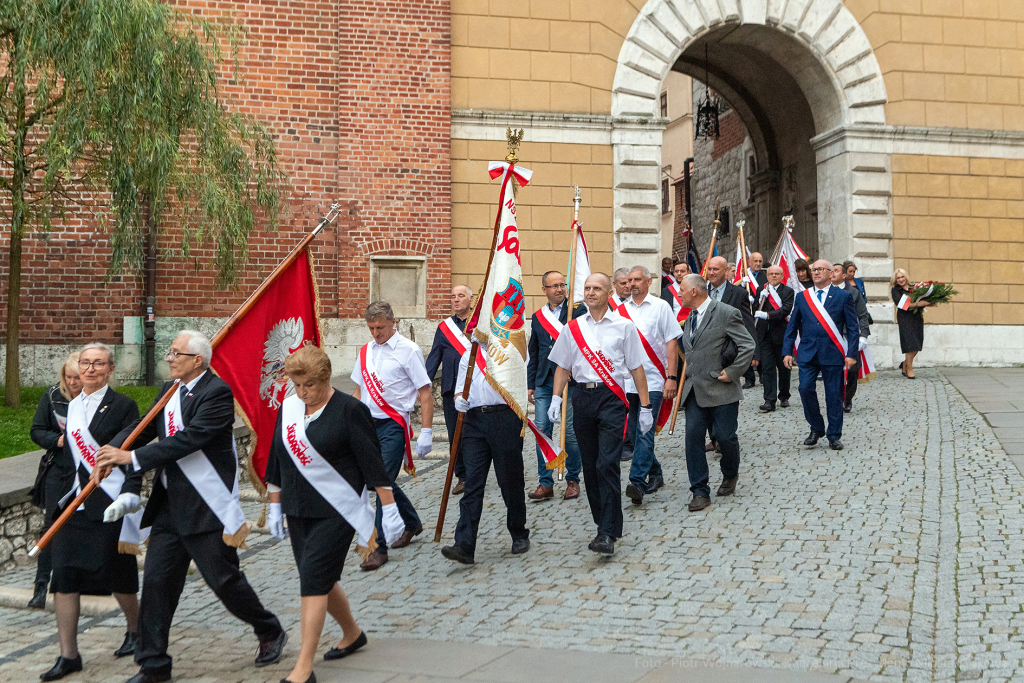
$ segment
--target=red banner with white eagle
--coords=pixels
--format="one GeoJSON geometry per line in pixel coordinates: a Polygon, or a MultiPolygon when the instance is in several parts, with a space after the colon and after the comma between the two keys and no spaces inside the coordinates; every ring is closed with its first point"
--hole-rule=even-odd
{"type": "Polygon", "coordinates": [[[307,248],[290,265],[282,271],[247,312],[234,325],[218,345],[213,355],[211,368],[232,387],[236,409],[251,430],[250,456],[247,461],[250,478],[255,488],[262,492],[268,456],[279,410],[284,399],[295,391],[284,371],[285,358],[305,344],[322,345],[318,313],[319,305],[313,264],[307,248]]]}

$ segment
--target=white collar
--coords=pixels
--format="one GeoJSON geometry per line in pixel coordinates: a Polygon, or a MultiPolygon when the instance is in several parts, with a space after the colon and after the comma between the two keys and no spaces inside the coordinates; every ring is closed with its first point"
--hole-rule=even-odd
{"type": "Polygon", "coordinates": [[[564,299],[561,303],[553,307],[550,305],[550,301],[545,304],[550,312],[555,313],[559,312],[561,308],[565,305],[567,299],[564,299]]]}
{"type": "Polygon", "coordinates": [[[204,370],[201,374],[192,380],[188,383],[184,385],[188,391],[192,391],[196,385],[208,371],[204,370]]]}
{"type": "Polygon", "coordinates": [[[711,301],[712,301],[711,297],[707,297],[702,304],[699,305],[696,310],[699,317],[704,314],[709,306],[711,301]]]}
{"type": "Polygon", "coordinates": [[[816,285],[813,287],[815,291],[815,295],[816,297],[818,291],[822,291],[826,293],[826,297],[830,287],[832,286],[830,282],[829,284],[822,288],[818,288],[816,285]]]}
{"type": "Polygon", "coordinates": [[[108,383],[103,385],[103,386],[91,394],[86,394],[84,390],[80,393],[83,398],[83,402],[87,401],[91,401],[95,399],[101,402],[104,397],[109,387],[108,383]]]}
{"type": "Polygon", "coordinates": [[[587,313],[582,317],[589,318],[592,323],[596,325],[602,324],[610,319],[613,316],[620,317],[612,311],[610,307],[606,311],[601,320],[596,320],[588,309],[587,313]]]}
{"type": "Polygon", "coordinates": [[[385,346],[387,346],[394,350],[399,340],[399,332],[396,330],[394,334],[383,344],[378,344],[374,339],[373,346],[378,348],[382,348],[385,346]]]}
{"type": "Polygon", "coordinates": [[[632,296],[628,298],[626,303],[631,304],[635,307],[638,308],[646,303],[649,304],[653,302],[655,298],[649,291],[641,302],[637,304],[632,296]]]}

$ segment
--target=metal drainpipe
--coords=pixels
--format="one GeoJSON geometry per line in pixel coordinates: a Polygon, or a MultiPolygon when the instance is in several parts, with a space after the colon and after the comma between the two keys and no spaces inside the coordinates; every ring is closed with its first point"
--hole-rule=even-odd
{"type": "Polygon", "coordinates": [[[694,159],[692,156],[684,160],[683,175],[684,179],[685,203],[685,212],[687,224],[692,226],[691,203],[691,183],[690,166],[694,159]]]}
{"type": "Polygon", "coordinates": [[[145,246],[144,287],[143,310],[145,359],[145,381],[147,386],[154,386],[156,381],[155,372],[155,309],[156,287],[157,249],[157,237],[156,222],[152,210],[151,200],[148,196],[145,200],[145,217],[146,221],[145,246]]]}

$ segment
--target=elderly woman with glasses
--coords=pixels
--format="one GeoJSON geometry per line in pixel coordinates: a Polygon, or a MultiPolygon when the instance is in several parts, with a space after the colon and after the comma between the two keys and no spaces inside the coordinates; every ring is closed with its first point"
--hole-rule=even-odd
{"type": "MultiPolygon", "coordinates": [[[[44,681],[57,680],[82,669],[82,660],[78,650],[77,639],[81,595],[114,595],[126,617],[127,631],[123,644],[113,655],[120,657],[134,654],[138,628],[138,570],[136,557],[140,540],[137,515],[122,519],[140,507],[141,474],[119,467],[85,502],[57,533],[52,542],[53,575],[52,579],[60,654],[54,666],[39,677],[44,681]]],[[[68,404],[63,447],[59,455],[60,471],[68,473],[61,481],[65,506],[88,483],[98,450],[140,416],[136,402],[108,386],[114,370],[113,350],[104,344],[94,343],[84,347],[79,354],[78,369],[83,391],[68,404]]]]}
{"type": "MultiPolygon", "coordinates": [[[[52,523],[57,503],[65,491],[61,489],[61,480],[71,478],[72,472],[61,469],[65,462],[59,456],[64,446],[64,430],[69,402],[82,392],[82,384],[78,366],[79,353],[75,351],[69,355],[60,369],[58,383],[45,389],[37,407],[30,430],[31,440],[46,451],[41,459],[34,487],[30,493],[33,504],[44,510],[44,526],[40,533],[45,532],[52,523]]],[[[52,565],[51,549],[48,544],[38,556],[34,595],[27,606],[37,609],[44,609],[52,565]]]]}

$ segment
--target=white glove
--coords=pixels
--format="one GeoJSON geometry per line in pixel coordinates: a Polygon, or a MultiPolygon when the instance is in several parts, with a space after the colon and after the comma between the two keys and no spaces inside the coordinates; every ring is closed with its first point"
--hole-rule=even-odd
{"type": "Polygon", "coordinates": [[[866,337],[860,337],[859,341],[859,345],[858,349],[863,349],[867,347],[868,345],[868,338],[866,337]]]}
{"type": "Polygon", "coordinates": [[[747,276],[743,276],[741,279],[741,283],[742,285],[746,285],[749,281],[748,277],[747,276]]]}
{"type": "Polygon", "coordinates": [[[547,412],[548,419],[553,423],[560,422],[561,420],[561,414],[562,396],[552,396],[550,405],[547,412]]]}
{"type": "Polygon", "coordinates": [[[454,404],[457,411],[461,413],[465,413],[469,410],[470,406],[468,399],[463,398],[461,395],[457,397],[456,396],[454,404]]]}
{"type": "Polygon", "coordinates": [[[768,294],[768,292],[767,288],[763,288],[765,289],[762,289],[759,295],[759,299],[762,301],[767,298],[768,294]]]}
{"type": "Polygon", "coordinates": [[[755,303],[755,299],[753,296],[749,296],[748,294],[748,299],[751,304],[755,303]]]}
{"type": "Polygon", "coordinates": [[[645,434],[653,427],[654,421],[652,410],[652,408],[647,408],[641,407],[639,413],[638,426],[641,434],[645,434]]]}
{"type": "Polygon", "coordinates": [[[768,316],[767,312],[763,311],[759,311],[755,312],[754,317],[758,319],[767,320],[768,316]]]}
{"type": "Polygon", "coordinates": [[[104,522],[116,522],[125,516],[138,510],[141,506],[141,500],[138,495],[130,493],[122,493],[105,510],[103,518],[104,522]]]}
{"type": "Polygon", "coordinates": [[[405,524],[400,514],[396,503],[383,505],[382,512],[382,526],[386,543],[393,544],[405,531],[405,524]]]}
{"type": "Polygon", "coordinates": [[[417,441],[416,448],[417,456],[422,458],[431,452],[433,444],[432,428],[421,428],[420,435],[417,441]]]}
{"type": "Polygon", "coordinates": [[[282,512],[281,504],[271,502],[268,506],[268,527],[271,535],[276,538],[284,540],[287,536],[287,532],[284,525],[284,518],[282,512]]]}

